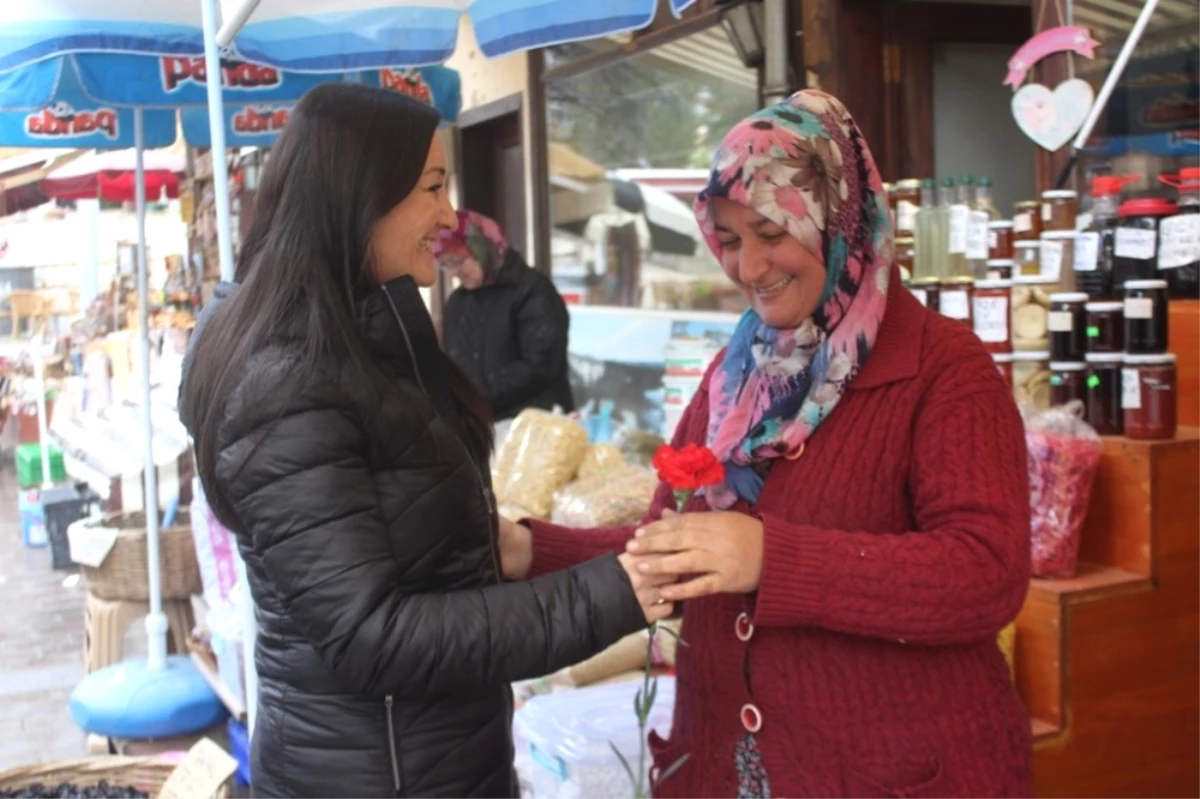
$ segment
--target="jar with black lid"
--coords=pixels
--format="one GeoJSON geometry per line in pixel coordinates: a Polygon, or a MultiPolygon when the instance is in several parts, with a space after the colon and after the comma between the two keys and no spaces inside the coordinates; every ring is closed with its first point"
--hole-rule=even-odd
{"type": "Polygon", "coordinates": [[[1123,428],[1123,416],[1121,403],[1123,362],[1125,357],[1122,353],[1087,353],[1086,358],[1087,367],[1086,388],[1086,419],[1099,435],[1121,435],[1123,428]]]}
{"type": "Polygon", "coordinates": [[[1085,303],[1087,351],[1095,353],[1120,353],[1124,351],[1124,303],[1117,301],[1097,301],[1085,303]]]}
{"type": "Polygon", "coordinates": [[[1200,298],[1200,168],[1182,168],[1177,176],[1160,176],[1160,181],[1177,188],[1179,195],[1177,205],[1178,213],[1174,216],[1165,218],[1160,222],[1159,237],[1159,276],[1168,281],[1171,298],[1195,299],[1200,298]]]}
{"type": "Polygon", "coordinates": [[[1124,284],[1125,298],[1123,310],[1124,316],[1124,335],[1126,352],[1134,354],[1158,354],[1166,351],[1168,344],[1168,283],[1162,279],[1129,281],[1124,284]]]}
{"type": "Polygon", "coordinates": [[[1075,273],[1076,288],[1087,293],[1094,299],[1102,299],[1120,296],[1121,286],[1113,284],[1113,232],[1116,224],[1121,192],[1136,177],[1104,175],[1093,178],[1091,195],[1092,201],[1089,223],[1076,237],[1073,269],[1075,273]]]}
{"type": "Polygon", "coordinates": [[[1079,292],[1051,293],[1049,300],[1051,305],[1048,320],[1051,359],[1056,362],[1077,361],[1082,360],[1087,348],[1085,307],[1088,297],[1086,293],[1079,292]]]}
{"type": "Polygon", "coordinates": [[[1176,206],[1159,195],[1144,195],[1124,201],[1118,209],[1118,218],[1113,235],[1113,281],[1116,288],[1131,280],[1148,280],[1158,278],[1158,247],[1159,227],[1162,220],[1176,213],[1176,206]]]}
{"type": "Polygon", "coordinates": [[[1050,399],[1052,407],[1062,406],[1074,400],[1086,403],[1086,363],[1082,361],[1075,362],[1050,362],[1050,399]]]}

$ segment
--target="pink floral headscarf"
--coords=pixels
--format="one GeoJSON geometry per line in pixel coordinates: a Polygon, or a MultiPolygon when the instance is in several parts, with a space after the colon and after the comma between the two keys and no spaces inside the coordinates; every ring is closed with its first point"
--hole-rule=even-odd
{"type": "Polygon", "coordinates": [[[440,259],[452,255],[469,256],[479,263],[483,272],[483,285],[489,285],[495,281],[503,264],[509,248],[508,243],[498,223],[485,215],[469,210],[458,210],[458,226],[440,236],[434,251],[435,258],[440,259]]]}
{"type": "Polygon", "coordinates": [[[752,309],[743,315],[722,361],[711,377],[708,445],[726,465],[726,483],[706,492],[710,507],[727,509],[739,499],[757,503],[768,461],[797,453],[820,424],[832,412],[870,354],[884,313],[892,258],[892,237],[881,178],[859,128],[839,100],[819,91],[805,90],[740,122],[725,136],[716,154],[707,187],[695,200],[695,213],[707,243],[719,260],[722,254],[710,204],[712,198],[726,198],[749,207],[780,226],[823,260],[828,274],[825,288],[814,314],[795,330],[770,329],[752,309]]]}

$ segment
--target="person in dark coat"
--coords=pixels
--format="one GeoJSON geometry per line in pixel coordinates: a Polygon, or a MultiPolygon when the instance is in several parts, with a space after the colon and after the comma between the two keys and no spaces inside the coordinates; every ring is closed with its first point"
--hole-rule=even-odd
{"type": "Polygon", "coordinates": [[[574,410],[567,360],[569,317],[566,305],[550,280],[529,266],[509,244],[495,220],[473,211],[459,210],[457,227],[440,237],[436,251],[439,265],[462,284],[447,300],[444,315],[443,341],[447,352],[483,392],[497,421],[508,420],[527,408],[574,410]]]}
{"type": "Polygon", "coordinates": [[[628,557],[608,555],[534,581],[505,583],[497,555],[498,518],[490,484],[491,421],[485,400],[440,348],[418,288],[435,283],[434,242],[457,222],[446,195],[446,163],[435,110],[411,98],[359,85],[329,84],[312,90],[297,104],[265,167],[254,218],[240,256],[237,290],[226,295],[196,339],[182,389],[182,414],[194,439],[198,473],[215,516],[236,534],[257,613],[258,714],[250,752],[254,796],[374,797],[395,796],[514,797],[511,681],[550,673],[588,657],[671,612],[656,584],[639,575],[628,557]]]}

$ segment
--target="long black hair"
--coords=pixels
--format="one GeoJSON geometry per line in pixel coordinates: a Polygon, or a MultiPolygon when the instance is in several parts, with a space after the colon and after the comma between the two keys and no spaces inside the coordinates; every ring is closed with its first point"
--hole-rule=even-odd
{"type": "MultiPolygon", "coordinates": [[[[354,305],[371,287],[371,236],[379,220],[416,188],[441,117],[433,108],[401,94],[358,85],[334,83],[315,87],[298,102],[271,152],[256,196],[254,217],[239,256],[236,275],[240,288],[215,311],[213,319],[198,336],[181,397],[181,416],[189,420],[195,448],[197,470],[216,516],[231,529],[237,527],[234,511],[216,489],[217,433],[225,415],[225,406],[252,355],[268,345],[283,344],[300,353],[298,367],[311,376],[330,364],[347,364],[366,385],[378,384],[381,374],[368,351],[354,305]]],[[[485,464],[492,445],[490,409],[479,392],[449,358],[443,356],[450,388],[472,454],[485,464]]]]}

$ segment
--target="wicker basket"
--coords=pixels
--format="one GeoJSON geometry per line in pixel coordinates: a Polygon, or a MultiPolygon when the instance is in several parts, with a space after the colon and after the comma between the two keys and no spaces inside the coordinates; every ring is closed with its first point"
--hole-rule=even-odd
{"type": "MultiPolygon", "coordinates": [[[[111,785],[134,787],[156,798],[162,787],[178,764],[170,760],[157,757],[130,757],[107,756],[79,760],[54,762],[16,767],[0,772],[0,788],[14,789],[27,787],[38,783],[53,787],[65,782],[82,787],[93,786],[104,780],[111,785]]],[[[230,795],[228,782],[212,797],[196,799],[225,799],[230,795]]]]}
{"type": "MultiPolygon", "coordinates": [[[[81,566],[88,590],[100,599],[143,601],[149,600],[145,520],[144,512],[114,513],[85,524],[118,529],[119,533],[115,544],[99,568],[81,566]]],[[[190,513],[181,507],[174,526],[160,530],[160,567],[162,600],[185,600],[203,590],[190,523],[190,513]]]]}

